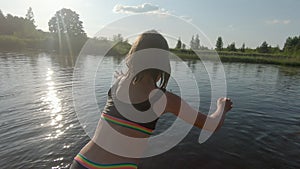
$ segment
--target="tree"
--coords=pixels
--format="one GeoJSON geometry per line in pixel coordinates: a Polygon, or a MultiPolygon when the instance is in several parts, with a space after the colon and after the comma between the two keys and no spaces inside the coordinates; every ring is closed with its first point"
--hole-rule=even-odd
{"type": "Polygon", "coordinates": [[[186,48],[186,46],[184,42],[182,45],[182,49],[185,50],[186,48]]]}
{"type": "Polygon", "coordinates": [[[197,33],[195,37],[193,34],[191,41],[190,40],[190,45],[191,49],[198,50],[200,49],[200,41],[199,36],[197,33]]]}
{"type": "Polygon", "coordinates": [[[50,33],[51,33],[54,40],[54,49],[60,53],[64,54],[68,54],[72,57],[74,53],[75,54],[79,53],[82,47],[85,43],[87,39],[87,37],[82,25],[83,23],[80,19],[78,14],[70,9],[63,8],[55,13],[55,15],[49,20],[48,24],[50,33]]]}
{"type": "Polygon", "coordinates": [[[296,37],[291,38],[293,37],[288,37],[286,40],[285,44],[284,45],[284,49],[283,47],[284,52],[289,53],[293,53],[298,50],[300,50],[299,45],[300,47],[300,35],[299,37],[295,36],[296,37]]]}
{"type": "Polygon", "coordinates": [[[190,48],[193,49],[194,49],[194,45],[195,47],[194,42],[195,44],[194,39],[194,35],[193,35],[191,40],[190,43],[190,48]]]}
{"type": "Polygon", "coordinates": [[[259,48],[258,46],[258,52],[263,53],[268,53],[269,51],[269,46],[265,40],[259,48]]]}
{"type": "Polygon", "coordinates": [[[35,20],[34,22],[34,16],[33,11],[31,7],[29,7],[28,11],[27,9],[26,17],[25,18],[34,24],[35,20]]]}
{"type": "Polygon", "coordinates": [[[5,19],[5,17],[1,10],[0,11],[0,21],[6,20],[5,19]]]}
{"type": "Polygon", "coordinates": [[[0,26],[1,24],[0,29],[0,34],[5,34],[6,30],[6,19],[4,15],[0,9],[0,26]]]}
{"type": "Polygon", "coordinates": [[[196,49],[200,49],[201,46],[200,43],[199,35],[197,33],[195,40],[195,47],[196,49]]]}
{"type": "Polygon", "coordinates": [[[33,38],[35,37],[36,29],[35,25],[30,21],[22,17],[12,16],[14,15],[8,14],[7,13],[6,18],[1,11],[0,13],[0,34],[9,35],[13,35],[20,38],[33,38]]]}
{"type": "Polygon", "coordinates": [[[235,42],[232,42],[229,46],[228,44],[227,50],[230,51],[236,51],[237,50],[235,46],[235,42]]]}
{"type": "Polygon", "coordinates": [[[70,36],[82,36],[86,37],[86,33],[85,32],[83,29],[83,23],[84,22],[80,21],[79,16],[76,12],[69,9],[64,8],[56,12],[56,14],[50,19],[48,23],[49,29],[50,32],[53,33],[68,34],[70,36]]]}
{"type": "Polygon", "coordinates": [[[116,35],[113,35],[113,40],[112,38],[113,42],[123,42],[124,39],[120,33],[116,35]]]}
{"type": "Polygon", "coordinates": [[[177,49],[181,49],[182,45],[182,43],[180,39],[180,37],[178,40],[175,48],[177,49]]]}
{"type": "Polygon", "coordinates": [[[197,33],[196,36],[194,40],[194,49],[198,50],[199,48],[200,50],[200,41],[199,36],[197,33]]]}
{"type": "Polygon", "coordinates": [[[241,52],[245,52],[245,43],[243,43],[241,49],[240,48],[241,52]]]}
{"type": "Polygon", "coordinates": [[[221,37],[218,37],[217,39],[216,46],[216,50],[221,51],[223,48],[223,41],[221,37]]]}
{"type": "Polygon", "coordinates": [[[270,50],[271,53],[277,53],[281,52],[280,49],[279,45],[275,46],[277,47],[271,47],[270,50]]]}

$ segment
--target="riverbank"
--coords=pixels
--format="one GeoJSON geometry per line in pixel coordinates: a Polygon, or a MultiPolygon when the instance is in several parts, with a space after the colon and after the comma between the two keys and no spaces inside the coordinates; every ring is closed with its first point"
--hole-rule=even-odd
{"type": "MultiPolygon", "coordinates": [[[[214,57],[211,56],[216,56],[218,55],[221,61],[224,62],[231,62],[252,63],[267,64],[282,65],[287,66],[300,67],[300,57],[291,57],[283,55],[262,54],[258,53],[249,53],[227,52],[217,52],[212,50],[208,51],[196,51],[196,53],[190,50],[187,50],[183,51],[171,49],[172,54],[173,53],[180,58],[184,60],[199,60],[198,54],[199,55],[200,55],[202,59],[209,60],[210,60],[214,57]]],[[[116,57],[125,56],[130,48],[130,44],[122,44],[120,45],[116,45],[113,49],[109,51],[107,55],[116,57]]],[[[41,53],[51,53],[55,55],[62,55],[57,52],[58,51],[52,50],[53,51],[47,50],[24,49],[20,50],[0,50],[0,53],[11,53],[9,52],[18,53],[36,53],[34,54],[41,53]]],[[[92,52],[91,55],[97,55],[97,53],[92,52]]]]}
{"type": "Polygon", "coordinates": [[[209,59],[213,57],[211,56],[216,56],[218,55],[221,61],[224,62],[236,62],[251,63],[272,64],[278,65],[291,66],[300,67],[300,57],[291,57],[284,55],[265,54],[255,53],[249,53],[229,52],[217,52],[212,50],[210,51],[196,51],[196,53],[192,51],[188,50],[183,50],[185,51],[171,49],[171,52],[178,56],[179,57],[184,60],[187,59],[199,59],[198,55],[199,55],[204,59],[210,60],[209,59]]]}
{"type": "Polygon", "coordinates": [[[73,56],[75,57],[78,56],[85,44],[89,43],[85,48],[85,54],[92,55],[103,55],[103,51],[100,49],[111,49],[105,54],[111,56],[125,56],[128,52],[132,46],[126,41],[114,41],[105,39],[101,39],[84,37],[74,37],[69,36],[68,39],[64,38],[59,39],[59,38],[51,34],[47,34],[46,38],[42,39],[24,39],[13,36],[0,36],[0,52],[3,53],[44,53],[42,52],[60,55],[73,56]]]}

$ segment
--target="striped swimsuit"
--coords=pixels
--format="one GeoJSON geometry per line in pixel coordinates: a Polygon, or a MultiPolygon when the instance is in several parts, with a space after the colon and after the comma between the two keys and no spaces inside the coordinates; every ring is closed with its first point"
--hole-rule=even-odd
{"type": "Polygon", "coordinates": [[[86,158],[86,157],[79,153],[74,159],[74,161],[71,167],[69,168],[74,169],[72,168],[77,169],[137,169],[137,164],[131,163],[122,163],[106,164],[102,164],[94,162],[86,158]]]}
{"type": "MultiPolygon", "coordinates": [[[[120,113],[119,113],[114,104],[115,97],[113,100],[113,98],[112,89],[110,89],[108,93],[108,97],[107,102],[103,111],[100,118],[108,122],[127,128],[141,132],[150,135],[152,134],[152,132],[155,128],[158,118],[150,122],[146,123],[138,123],[130,120],[126,118],[120,113]]],[[[137,169],[137,164],[131,163],[124,163],[106,164],[102,164],[94,162],[88,159],[81,154],[80,153],[75,157],[70,169],[137,169]]],[[[140,111],[144,111],[148,110],[151,106],[150,102],[151,101],[147,100],[143,102],[138,104],[132,104],[134,108],[135,108],[140,111]]],[[[165,89],[160,89],[164,92],[165,92],[165,89]]]]}

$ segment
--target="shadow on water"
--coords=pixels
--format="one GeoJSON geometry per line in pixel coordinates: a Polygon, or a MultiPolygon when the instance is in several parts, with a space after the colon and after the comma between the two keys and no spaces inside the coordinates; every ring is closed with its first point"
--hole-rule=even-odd
{"type": "Polygon", "coordinates": [[[284,76],[300,76],[300,72],[299,68],[294,67],[278,66],[279,73],[284,76]]]}
{"type": "Polygon", "coordinates": [[[73,68],[75,65],[76,61],[78,57],[79,56],[63,55],[53,54],[51,55],[52,63],[54,64],[58,64],[60,67],[65,68],[69,67],[73,68]]]}

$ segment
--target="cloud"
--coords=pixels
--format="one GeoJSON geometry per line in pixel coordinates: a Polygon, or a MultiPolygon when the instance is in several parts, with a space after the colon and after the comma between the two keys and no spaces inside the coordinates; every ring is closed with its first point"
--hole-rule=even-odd
{"type": "Polygon", "coordinates": [[[144,4],[133,6],[129,6],[118,4],[113,8],[113,12],[118,13],[134,14],[139,13],[148,13],[165,14],[169,14],[169,11],[166,10],[155,5],[153,5],[149,3],[144,3],[144,4]]]}
{"type": "Polygon", "coordinates": [[[183,19],[188,22],[192,22],[192,18],[188,16],[180,16],[181,19],[183,19]]]}
{"type": "MultiPolygon", "coordinates": [[[[117,13],[132,14],[136,14],[147,13],[163,15],[169,15],[174,12],[172,12],[167,10],[156,5],[154,5],[150,3],[145,3],[143,4],[134,6],[130,6],[118,4],[114,6],[113,11],[113,12],[117,13]]],[[[188,16],[182,15],[184,16],[177,16],[184,20],[188,22],[192,22],[192,18],[188,16]]]]}
{"type": "Polygon", "coordinates": [[[236,31],[237,29],[237,27],[232,24],[231,24],[227,26],[227,29],[230,31],[236,31]]]}
{"type": "Polygon", "coordinates": [[[278,24],[282,24],[286,25],[291,23],[291,20],[282,20],[275,19],[271,20],[267,20],[266,23],[269,24],[273,24],[271,25],[278,24]]]}

